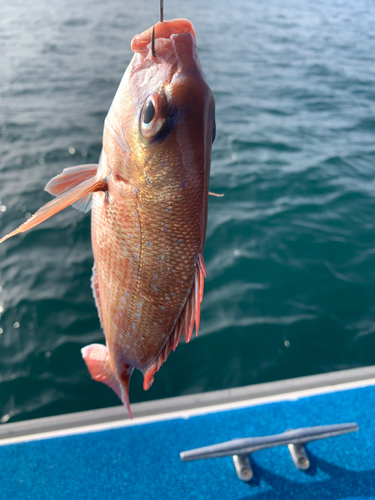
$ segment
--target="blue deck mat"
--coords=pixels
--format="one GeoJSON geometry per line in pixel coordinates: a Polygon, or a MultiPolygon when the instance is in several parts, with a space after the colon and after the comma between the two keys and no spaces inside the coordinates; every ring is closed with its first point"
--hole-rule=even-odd
{"type": "Polygon", "coordinates": [[[62,499],[109,500],[132,499],[136,500],[159,499],[197,500],[214,499],[246,500],[296,499],[300,500],[375,499],[375,464],[374,429],[375,387],[368,387],[335,393],[303,398],[295,401],[280,402],[184,419],[177,419],[97,432],[10,445],[0,447],[1,478],[0,483],[0,498],[16,500],[49,500],[62,499]],[[179,452],[239,437],[279,433],[289,428],[340,423],[357,422],[360,428],[358,432],[308,444],[308,453],[311,463],[310,471],[304,472],[295,469],[286,446],[255,452],[251,459],[255,477],[250,485],[242,482],[237,478],[231,457],[184,463],[180,461],[179,452]]]}

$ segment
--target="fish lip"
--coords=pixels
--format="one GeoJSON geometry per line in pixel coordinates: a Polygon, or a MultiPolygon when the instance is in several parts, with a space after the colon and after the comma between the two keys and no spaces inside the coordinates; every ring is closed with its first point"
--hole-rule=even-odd
{"type": "Polygon", "coordinates": [[[155,41],[160,38],[169,39],[174,35],[185,33],[190,33],[193,37],[196,44],[196,37],[193,25],[188,19],[175,19],[170,21],[160,22],[142,33],[138,35],[135,35],[131,42],[131,48],[133,52],[142,52],[150,43],[151,45],[152,30],[155,29],[155,41]]]}
{"type": "Polygon", "coordinates": [[[174,77],[178,74],[184,74],[197,71],[203,76],[203,71],[198,56],[195,40],[190,33],[185,32],[178,34],[172,34],[171,39],[173,50],[173,55],[176,61],[177,70],[175,73],[174,77]]]}
{"type": "Polygon", "coordinates": [[[155,56],[152,55],[151,42],[146,45],[142,45],[142,48],[136,51],[130,65],[131,70],[135,72],[139,70],[150,68],[156,63],[157,65],[167,63],[170,67],[169,77],[166,77],[165,83],[169,84],[174,74],[184,72],[185,70],[192,69],[195,65],[203,74],[203,71],[198,57],[195,36],[191,31],[184,31],[180,33],[173,33],[169,34],[168,38],[159,38],[156,41],[155,56]]]}

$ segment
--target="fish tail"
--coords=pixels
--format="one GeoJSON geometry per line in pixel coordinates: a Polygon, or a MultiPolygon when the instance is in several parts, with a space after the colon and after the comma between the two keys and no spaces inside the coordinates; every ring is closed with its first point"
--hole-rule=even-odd
{"type": "Polygon", "coordinates": [[[127,409],[130,417],[133,418],[129,400],[129,389],[130,379],[133,369],[132,365],[124,364],[123,366],[123,370],[120,376],[120,381],[111,368],[108,348],[101,344],[91,344],[81,349],[82,356],[93,380],[104,383],[113,389],[127,409]]]}
{"type": "Polygon", "coordinates": [[[196,329],[196,335],[198,336],[200,317],[200,306],[203,297],[204,277],[206,277],[206,272],[202,254],[200,254],[197,261],[197,265],[193,287],[180,316],[177,321],[174,328],[169,337],[166,343],[156,359],[142,371],[144,378],[143,386],[144,390],[148,390],[151,386],[154,380],[154,375],[160,368],[167,358],[172,349],[176,349],[182,335],[184,335],[186,344],[190,341],[195,323],[196,329]]]}
{"type": "Polygon", "coordinates": [[[24,223],[15,230],[2,238],[0,243],[15,235],[26,231],[38,225],[60,211],[73,204],[78,204],[77,208],[86,211],[89,207],[92,193],[96,191],[107,191],[107,181],[96,179],[96,170],[93,165],[85,165],[80,167],[74,167],[66,169],[62,173],[51,180],[46,186],[46,190],[57,197],[42,207],[24,223]]]}

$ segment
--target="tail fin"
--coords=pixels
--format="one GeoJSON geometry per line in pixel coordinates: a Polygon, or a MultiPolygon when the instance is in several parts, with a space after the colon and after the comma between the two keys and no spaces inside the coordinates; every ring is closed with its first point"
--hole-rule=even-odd
{"type": "Polygon", "coordinates": [[[46,186],[47,190],[53,194],[58,195],[57,198],[51,201],[42,207],[29,219],[15,230],[2,238],[0,243],[15,235],[26,231],[38,225],[63,209],[85,198],[85,207],[87,202],[86,196],[90,196],[94,191],[107,191],[107,181],[96,179],[96,169],[94,173],[93,165],[85,165],[81,167],[72,167],[72,169],[65,169],[62,174],[52,179],[46,186]],[[74,176],[72,171],[70,170],[74,170],[74,176]]]}
{"type": "Polygon", "coordinates": [[[126,407],[128,411],[130,418],[133,418],[130,406],[129,397],[129,387],[130,379],[133,369],[130,365],[124,363],[124,369],[121,375],[121,381],[119,381],[111,368],[108,348],[101,344],[91,344],[81,349],[82,356],[93,380],[104,383],[113,389],[126,407]]]}

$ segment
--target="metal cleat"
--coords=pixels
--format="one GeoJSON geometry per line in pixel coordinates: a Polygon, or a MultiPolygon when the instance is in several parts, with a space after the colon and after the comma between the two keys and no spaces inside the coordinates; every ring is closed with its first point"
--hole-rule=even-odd
{"type": "Polygon", "coordinates": [[[238,477],[245,482],[251,481],[253,474],[249,458],[250,454],[256,451],[277,446],[287,445],[295,466],[301,470],[306,470],[311,466],[304,446],[311,441],[329,438],[352,432],[357,431],[359,427],[356,423],[334,424],[333,425],[309,427],[292,430],[294,429],[290,429],[280,434],[249,438],[236,439],[218,444],[187,451],[179,453],[182,461],[189,461],[210,458],[216,458],[228,456],[232,456],[238,477]]]}

